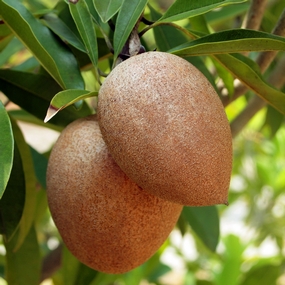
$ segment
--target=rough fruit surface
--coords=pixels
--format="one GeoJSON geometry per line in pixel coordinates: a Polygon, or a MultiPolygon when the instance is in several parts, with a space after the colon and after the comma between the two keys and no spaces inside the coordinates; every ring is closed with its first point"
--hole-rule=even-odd
{"type": "Polygon", "coordinates": [[[98,118],[103,137],[113,158],[125,173],[142,188],[159,197],[185,205],[209,205],[227,203],[227,196],[232,167],[232,140],[229,124],[222,105],[214,89],[202,73],[187,61],[177,56],[161,52],[147,52],[130,58],[118,65],[109,75],[103,83],[99,92],[98,103],[98,118]]]}
{"type": "Polygon", "coordinates": [[[150,194],[140,188],[125,175],[111,157],[102,138],[95,116],[91,116],[71,123],[62,133],[53,148],[49,161],[47,175],[47,192],[49,205],[52,216],[66,246],[79,260],[90,267],[102,272],[111,273],[121,273],[126,272],[140,265],[153,255],[166,239],[174,226],[182,210],[182,206],[164,200],[150,194]]]}

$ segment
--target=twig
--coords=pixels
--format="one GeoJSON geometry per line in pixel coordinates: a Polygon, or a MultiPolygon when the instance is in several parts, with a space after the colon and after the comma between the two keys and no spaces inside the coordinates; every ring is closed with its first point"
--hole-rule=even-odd
{"type": "MultiPolygon", "coordinates": [[[[269,52],[265,52],[261,53],[257,60],[257,62],[259,65],[262,72],[263,72],[266,70],[273,60],[278,52],[279,51],[267,51],[269,52]]],[[[285,8],[277,24],[272,33],[279,36],[285,36],[285,8]]]]}
{"type": "Polygon", "coordinates": [[[250,7],[244,22],[243,26],[247,29],[259,30],[260,25],[264,14],[267,2],[267,0],[253,0],[250,7]]]}

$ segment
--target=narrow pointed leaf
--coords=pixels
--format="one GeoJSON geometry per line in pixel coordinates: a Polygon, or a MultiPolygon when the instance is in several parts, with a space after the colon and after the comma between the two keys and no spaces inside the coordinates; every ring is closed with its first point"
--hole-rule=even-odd
{"type": "Polygon", "coordinates": [[[0,140],[0,192],[0,198],[1,198],[4,192],[8,182],[12,168],[13,162],[14,144],[14,140],[12,130],[12,128],[9,117],[4,106],[3,105],[1,101],[0,102],[0,127],[1,131],[0,140]]]}
{"type": "Polygon", "coordinates": [[[61,86],[63,88],[84,89],[84,82],[79,69],[75,58],[68,48],[55,37],[49,29],[45,26],[30,13],[20,1],[10,0],[0,0],[0,8],[2,16],[5,22],[17,36],[30,50],[42,65],[61,86]]]}
{"type": "Polygon", "coordinates": [[[23,50],[24,48],[23,44],[16,38],[13,38],[6,47],[1,53],[0,62],[0,66],[3,66],[10,58],[13,55],[19,51],[23,50]]]}
{"type": "Polygon", "coordinates": [[[248,58],[239,54],[233,54],[229,55],[225,54],[213,56],[227,69],[235,76],[252,90],[258,95],[275,108],[281,113],[285,114],[285,94],[266,83],[263,77],[260,72],[257,64],[248,58]]]}
{"type": "Polygon", "coordinates": [[[44,15],[42,20],[45,24],[47,26],[56,34],[60,37],[66,42],[83,52],[86,52],[86,48],[82,42],[72,30],[55,14],[51,13],[44,15]]]}
{"type": "Polygon", "coordinates": [[[124,0],[124,1],[120,10],[117,17],[116,26],[114,34],[114,56],[117,57],[121,51],[135,25],[143,12],[148,1],[146,0],[124,0]]]}
{"type": "MultiPolygon", "coordinates": [[[[55,80],[46,74],[35,74],[11,70],[0,70],[0,89],[10,100],[43,121],[48,107],[53,96],[62,90],[55,80]]],[[[88,105],[85,101],[79,111],[72,106],[66,108],[56,117],[52,119],[51,123],[64,127],[75,119],[89,115],[91,111],[88,105]]]]}
{"type": "Polygon", "coordinates": [[[36,178],[34,171],[34,167],[30,149],[26,142],[22,133],[19,127],[15,121],[11,120],[15,140],[19,150],[21,156],[24,174],[25,176],[25,187],[26,191],[25,200],[25,205],[23,210],[23,214],[19,226],[19,231],[17,243],[15,245],[15,250],[19,249],[23,243],[26,237],[30,230],[33,223],[37,199],[36,178]]]}
{"type": "Polygon", "coordinates": [[[73,90],[69,89],[69,90],[62,91],[56,94],[53,98],[47,111],[46,118],[45,116],[44,122],[47,122],[53,117],[60,111],[69,106],[79,101],[93,96],[97,96],[97,92],[91,92],[84,90],[76,90],[78,89],[73,90]]]}
{"type": "MultiPolygon", "coordinates": [[[[153,29],[156,44],[159,51],[166,51],[178,45],[186,42],[187,40],[183,33],[182,32],[171,26],[161,25],[163,26],[158,26],[154,28],[153,29]]],[[[160,18],[161,14],[159,13],[154,9],[150,6],[149,6],[151,14],[151,18],[153,22],[160,18]]]]}
{"type": "Polygon", "coordinates": [[[14,154],[13,165],[9,181],[3,196],[0,201],[0,234],[5,236],[6,241],[9,241],[14,234],[17,229],[22,216],[24,206],[25,202],[25,179],[23,170],[22,161],[17,145],[15,144],[14,150],[14,154]]]}
{"type": "Polygon", "coordinates": [[[85,1],[86,0],[79,0],[78,2],[74,4],[70,2],[69,7],[70,7],[70,11],[79,32],[87,50],[87,51],[92,63],[93,63],[94,67],[97,67],[98,61],[98,50],[96,32],[95,27],[93,23],[91,14],[90,14],[88,6],[85,1]]]}
{"type": "Polygon", "coordinates": [[[246,2],[246,0],[208,0],[198,1],[180,0],[176,0],[173,4],[165,13],[159,20],[161,22],[165,22],[176,21],[195,16],[203,14],[208,12],[214,9],[227,5],[239,3],[246,2]]]}
{"type": "Polygon", "coordinates": [[[168,52],[170,52],[182,56],[198,56],[212,54],[233,53],[249,51],[257,51],[280,50],[285,50],[285,38],[268,33],[250,30],[242,29],[233,29],[235,30],[224,31],[208,35],[192,41],[188,42],[176,47],[168,52]]]}
{"type": "Polygon", "coordinates": [[[182,213],[184,217],[188,222],[197,235],[204,243],[210,250],[215,251],[217,245],[219,240],[219,218],[217,208],[214,206],[210,206],[206,207],[184,207],[182,213]]]}
{"type": "Polygon", "coordinates": [[[32,153],[33,165],[35,166],[34,170],[38,181],[45,190],[46,188],[46,175],[48,160],[45,156],[34,149],[35,148],[30,147],[31,155],[32,153]]]}
{"type": "Polygon", "coordinates": [[[10,242],[5,242],[6,252],[6,263],[7,267],[5,271],[6,271],[6,280],[9,285],[37,285],[40,283],[40,279],[41,259],[39,245],[37,239],[37,235],[34,226],[32,226],[29,231],[21,247],[16,251],[14,249],[18,238],[17,234],[10,242]]]}
{"type": "Polygon", "coordinates": [[[47,128],[60,132],[65,128],[63,127],[48,123],[44,123],[44,121],[39,119],[26,111],[22,109],[15,109],[17,110],[13,110],[9,111],[9,115],[14,119],[17,121],[25,122],[28,123],[33,124],[38,126],[47,128]]]}
{"type": "Polygon", "coordinates": [[[122,4],[122,0],[104,0],[106,1],[98,0],[94,0],[94,5],[101,19],[104,23],[108,22],[119,10],[122,4]]]}

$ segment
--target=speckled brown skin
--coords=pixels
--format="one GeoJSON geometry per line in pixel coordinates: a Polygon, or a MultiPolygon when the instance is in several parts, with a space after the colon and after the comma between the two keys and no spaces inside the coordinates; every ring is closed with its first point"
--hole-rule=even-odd
{"type": "Polygon", "coordinates": [[[113,158],[124,172],[135,182],[144,189],[159,197],[185,205],[200,206],[219,204],[227,204],[227,197],[232,167],[232,140],[229,124],[222,105],[214,89],[202,73],[187,61],[177,56],[160,52],[148,52],[130,58],[119,65],[111,72],[104,82],[99,92],[98,105],[98,118],[103,137],[113,158]]]}
{"type": "Polygon", "coordinates": [[[102,272],[111,273],[121,273],[126,272],[140,265],[153,255],[166,239],[176,223],[183,206],[163,200],[150,194],[140,188],[128,179],[111,157],[102,138],[95,116],[91,116],[86,118],[75,121],[64,130],[53,148],[49,161],[47,175],[47,191],[49,207],[55,223],[64,242],[71,252],[82,262],[90,267],[102,272]]]}

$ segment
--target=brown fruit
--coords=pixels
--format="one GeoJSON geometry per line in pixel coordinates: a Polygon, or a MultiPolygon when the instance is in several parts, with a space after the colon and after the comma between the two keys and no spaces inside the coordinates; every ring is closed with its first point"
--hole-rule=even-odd
{"type": "Polygon", "coordinates": [[[88,266],[102,272],[111,273],[121,273],[126,272],[140,265],[153,255],[166,239],[174,226],[182,209],[181,205],[175,204],[156,197],[141,189],[124,174],[111,157],[102,138],[95,116],[91,116],[71,123],[62,133],[53,148],[49,161],[47,175],[47,192],[49,205],[52,216],[65,244],[76,258],[88,266]]]}
{"type": "Polygon", "coordinates": [[[98,105],[98,118],[103,137],[112,156],[123,171],[142,188],[159,197],[185,205],[197,206],[219,204],[226,204],[232,166],[232,140],[229,124],[221,102],[214,89],[202,73],[187,61],[177,56],[161,52],[148,52],[130,58],[120,64],[111,72],[102,85],[99,92],[98,105]]]}

